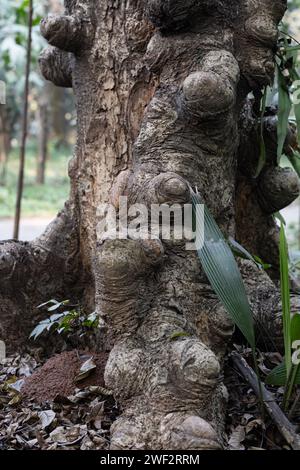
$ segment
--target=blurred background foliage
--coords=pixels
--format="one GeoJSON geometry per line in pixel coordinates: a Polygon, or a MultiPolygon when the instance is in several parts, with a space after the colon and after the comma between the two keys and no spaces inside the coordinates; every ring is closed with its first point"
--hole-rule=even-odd
{"type": "MultiPolygon", "coordinates": [[[[32,40],[32,54],[30,78],[28,143],[26,155],[25,184],[22,211],[22,216],[53,216],[62,206],[68,195],[69,184],[67,174],[67,162],[70,157],[75,140],[75,131],[76,119],[72,92],[46,82],[40,75],[38,64],[38,58],[41,51],[47,44],[40,34],[39,24],[42,17],[51,12],[58,13],[62,11],[62,0],[34,0],[34,10],[32,40]]],[[[0,105],[0,217],[13,217],[14,212],[19,152],[25,73],[26,50],[28,31],[28,10],[29,0],[0,0],[0,79],[6,83],[6,105],[0,105]]]]}

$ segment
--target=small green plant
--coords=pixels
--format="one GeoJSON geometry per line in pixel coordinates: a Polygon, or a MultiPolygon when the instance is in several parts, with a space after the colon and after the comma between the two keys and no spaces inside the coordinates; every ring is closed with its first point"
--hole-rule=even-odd
{"type": "MultiPolygon", "coordinates": [[[[300,339],[300,314],[291,315],[290,294],[289,265],[289,257],[284,225],[284,221],[280,214],[274,214],[280,221],[280,270],[284,347],[284,362],[272,370],[266,379],[266,384],[277,386],[283,386],[285,389],[283,404],[284,410],[288,409],[291,397],[294,389],[296,385],[300,384],[300,369],[299,365],[294,364],[292,358],[292,347],[294,342],[300,339]]],[[[293,112],[297,130],[298,142],[300,137],[300,101],[293,99],[293,89],[295,92],[295,83],[299,84],[300,77],[297,68],[297,58],[300,48],[300,44],[285,31],[281,31],[281,36],[279,40],[276,56],[278,103],[277,146],[277,163],[280,164],[283,153],[289,125],[293,120],[290,113],[293,112]]],[[[261,146],[259,162],[256,176],[258,176],[265,165],[266,159],[266,152],[264,143],[263,126],[263,119],[265,114],[268,90],[268,86],[263,91],[261,103],[261,146]]],[[[296,148],[290,148],[287,156],[299,177],[300,175],[300,155],[298,151],[298,143],[294,143],[296,148]]],[[[299,95],[299,89],[296,94],[299,95]]]]}
{"type": "Polygon", "coordinates": [[[290,296],[289,265],[288,264],[288,250],[284,226],[285,225],[281,224],[280,235],[280,263],[281,285],[282,312],[283,316],[283,325],[284,347],[285,356],[284,357],[284,362],[275,368],[267,377],[266,382],[271,385],[284,386],[285,390],[283,405],[284,409],[287,410],[295,386],[300,384],[300,369],[299,365],[294,364],[292,358],[292,347],[294,342],[300,340],[300,314],[296,313],[293,317],[291,313],[290,296]]]}
{"type": "MultiPolygon", "coordinates": [[[[300,137],[300,114],[299,83],[300,77],[297,68],[297,59],[300,48],[300,44],[286,32],[282,30],[279,40],[275,59],[276,71],[276,85],[271,88],[267,85],[262,91],[262,95],[260,107],[260,152],[258,165],[255,177],[259,176],[266,163],[266,150],[264,140],[264,118],[269,97],[278,93],[278,111],[277,134],[277,161],[279,165],[284,152],[284,148],[289,126],[295,123],[295,131],[297,128],[298,142],[300,137]],[[293,99],[293,94],[297,95],[297,99],[293,99]]],[[[289,148],[287,157],[296,172],[300,177],[300,155],[298,145],[296,142],[293,148],[289,148]]]]}
{"type": "Polygon", "coordinates": [[[37,339],[42,334],[48,332],[56,332],[59,334],[71,335],[69,334],[77,333],[81,337],[92,330],[98,328],[100,323],[99,316],[94,312],[86,316],[78,304],[72,305],[70,301],[66,300],[59,302],[54,299],[52,299],[38,306],[39,309],[47,308],[47,312],[53,312],[50,317],[41,321],[30,334],[30,338],[37,339]]]}

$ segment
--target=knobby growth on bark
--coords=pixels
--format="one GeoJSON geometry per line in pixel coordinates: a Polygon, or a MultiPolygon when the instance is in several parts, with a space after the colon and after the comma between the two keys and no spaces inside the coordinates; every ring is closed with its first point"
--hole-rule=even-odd
{"type": "Polygon", "coordinates": [[[107,323],[111,350],[105,373],[106,386],[112,389],[124,412],[112,427],[112,449],[216,449],[225,445],[224,422],[227,394],[222,382],[223,363],[227,344],[232,335],[233,326],[206,279],[195,253],[186,251],[184,242],[152,240],[146,241],[102,239],[95,234],[100,219],[96,209],[101,203],[112,202],[118,210],[119,195],[127,195],[129,204],[180,203],[190,202],[190,187],[196,187],[226,236],[231,235],[252,252],[273,265],[272,279],[248,260],[241,262],[240,266],[259,331],[266,338],[276,341],[280,335],[280,298],[276,283],[278,275],[278,230],[271,214],[290,203],[299,193],[298,179],[288,170],[279,169],[276,162],[276,115],[268,116],[263,120],[268,162],[258,179],[254,179],[259,157],[259,101],[261,88],[273,80],[277,29],[286,7],[286,0],[66,0],[64,15],[52,15],[43,20],[40,30],[51,46],[41,54],[40,65],[44,77],[59,86],[73,87],[77,103],[78,123],[78,140],[74,156],[70,164],[71,191],[68,203],[42,237],[29,244],[8,241],[1,244],[0,261],[1,284],[0,289],[1,336],[7,338],[8,348],[13,349],[22,345],[36,317],[35,305],[52,297],[75,295],[89,310],[95,307],[107,323]],[[171,342],[172,335],[178,331],[188,333],[171,342]]]}

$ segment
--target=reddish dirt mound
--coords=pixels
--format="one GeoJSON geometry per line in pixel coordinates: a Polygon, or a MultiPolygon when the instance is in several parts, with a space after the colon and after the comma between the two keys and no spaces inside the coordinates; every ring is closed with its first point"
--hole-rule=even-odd
{"type": "Polygon", "coordinates": [[[31,376],[26,379],[21,391],[24,397],[36,402],[41,403],[54,400],[57,396],[64,397],[71,396],[76,388],[83,388],[91,385],[95,385],[105,387],[104,378],[104,370],[108,357],[108,353],[85,353],[74,350],[62,353],[51,358],[40,368],[35,371],[31,376]],[[79,374],[81,366],[92,356],[93,360],[97,367],[92,371],[88,377],[76,383],[75,379],[79,374]]]}

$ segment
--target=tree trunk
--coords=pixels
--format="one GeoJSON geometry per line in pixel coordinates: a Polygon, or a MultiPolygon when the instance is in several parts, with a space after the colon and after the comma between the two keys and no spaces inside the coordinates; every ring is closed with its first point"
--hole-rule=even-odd
{"type": "Polygon", "coordinates": [[[44,184],[45,180],[45,174],[46,164],[48,153],[48,144],[49,126],[48,119],[49,107],[48,100],[49,96],[48,89],[50,87],[44,87],[43,96],[39,99],[38,120],[39,124],[38,137],[38,150],[37,169],[37,173],[36,180],[37,184],[44,184]]]}
{"type": "MultiPolygon", "coordinates": [[[[42,22],[41,29],[51,46],[41,55],[40,64],[44,77],[59,86],[73,87],[76,98],[78,119],[78,139],[74,157],[70,164],[71,191],[70,200],[63,212],[42,237],[29,245],[3,243],[0,269],[5,275],[0,287],[2,298],[0,303],[3,337],[10,338],[17,332],[9,330],[12,321],[7,312],[15,312],[13,325],[19,325],[18,340],[27,333],[34,316],[32,306],[55,295],[78,296],[88,309],[96,308],[107,323],[112,348],[105,375],[107,387],[112,388],[124,412],[111,429],[113,449],[215,449],[225,447],[224,419],[227,392],[221,380],[224,356],[233,328],[226,312],[212,290],[193,251],[187,251],[182,241],[114,239],[106,236],[104,240],[100,229],[103,216],[97,208],[110,201],[119,210],[119,196],[128,196],[128,204],[190,203],[190,187],[197,188],[226,236],[230,235],[274,265],[273,280],[249,261],[240,262],[241,269],[259,331],[267,331],[274,341],[280,336],[280,296],[276,286],[277,230],[271,214],[295,198],[300,189],[295,176],[277,167],[271,137],[266,168],[258,179],[254,179],[259,154],[257,101],[248,97],[251,90],[258,96],[261,88],[273,80],[277,26],[286,8],[286,0],[128,0],[69,0],[64,15],[50,16],[42,22]]],[[[272,125],[265,119],[266,143],[274,130],[275,115],[272,125]]]]}

